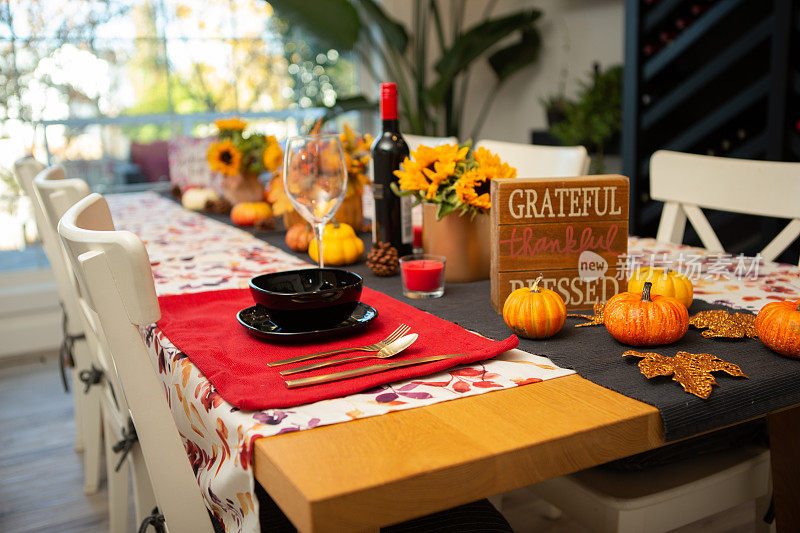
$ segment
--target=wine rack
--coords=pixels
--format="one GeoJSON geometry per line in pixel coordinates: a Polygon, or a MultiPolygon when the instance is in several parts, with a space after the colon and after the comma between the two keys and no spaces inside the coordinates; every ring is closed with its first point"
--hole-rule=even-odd
{"type": "MultiPolygon", "coordinates": [[[[649,158],[658,149],[750,159],[800,161],[800,3],[796,0],[626,0],[622,149],[623,171],[631,180],[631,232],[641,235],[655,235],[662,205],[649,199],[649,158]]],[[[775,221],[759,222],[760,235],[746,240],[741,237],[743,224],[753,228],[753,221],[743,216],[711,212],[707,214],[726,248],[753,254],[782,227],[775,221]],[[728,236],[735,241],[726,243],[728,236]]],[[[687,233],[687,243],[696,237],[687,233]]]]}

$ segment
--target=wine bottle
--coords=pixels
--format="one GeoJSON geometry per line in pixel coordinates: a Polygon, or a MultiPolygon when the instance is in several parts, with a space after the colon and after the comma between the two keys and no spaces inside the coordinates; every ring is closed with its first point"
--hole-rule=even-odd
{"type": "Polygon", "coordinates": [[[374,201],[373,234],[373,242],[388,242],[397,249],[399,256],[412,254],[413,233],[411,213],[411,196],[398,197],[392,190],[391,183],[398,183],[398,179],[393,172],[400,168],[401,163],[409,154],[409,149],[400,132],[397,110],[397,89],[395,83],[380,83],[380,108],[383,132],[373,143],[371,163],[374,201]]]}

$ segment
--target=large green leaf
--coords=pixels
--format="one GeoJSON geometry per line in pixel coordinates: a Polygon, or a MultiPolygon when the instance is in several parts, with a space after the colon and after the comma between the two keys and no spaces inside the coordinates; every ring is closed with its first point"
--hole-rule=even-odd
{"type": "Polygon", "coordinates": [[[366,15],[374,22],[381,31],[385,39],[390,45],[401,53],[405,53],[409,40],[407,32],[403,25],[390,17],[386,13],[379,5],[372,0],[356,0],[361,6],[366,15]]]}
{"type": "Polygon", "coordinates": [[[334,106],[327,108],[326,112],[322,119],[322,124],[337,117],[342,114],[352,111],[375,110],[378,108],[378,103],[367,99],[364,95],[358,94],[350,97],[338,98],[334,106]]]}
{"type": "Polygon", "coordinates": [[[438,80],[428,91],[428,96],[433,104],[442,104],[456,76],[490,48],[508,36],[519,30],[530,30],[533,24],[541,15],[541,11],[535,9],[513,13],[499,18],[487,20],[471,28],[459,36],[451,47],[445,52],[435,67],[440,76],[438,80]]]}
{"type": "Polygon", "coordinates": [[[536,28],[530,28],[523,31],[519,41],[507,47],[494,52],[488,59],[489,64],[495,73],[499,82],[502,83],[517,71],[535,62],[537,58],[541,43],[540,34],[536,28]]]}
{"type": "Polygon", "coordinates": [[[287,19],[290,24],[296,24],[309,32],[326,46],[340,50],[351,50],[357,41],[362,24],[355,7],[347,0],[268,0],[278,15],[287,19]]]}

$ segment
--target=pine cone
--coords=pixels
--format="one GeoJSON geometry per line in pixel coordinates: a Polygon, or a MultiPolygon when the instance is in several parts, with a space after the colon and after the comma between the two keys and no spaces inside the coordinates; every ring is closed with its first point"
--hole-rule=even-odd
{"type": "Polygon", "coordinates": [[[398,272],[399,262],[398,251],[389,243],[384,243],[378,242],[374,244],[367,257],[367,264],[371,271],[378,276],[393,276],[398,272]]]}
{"type": "Polygon", "coordinates": [[[222,215],[226,216],[230,214],[232,208],[232,204],[225,197],[221,197],[215,200],[209,200],[205,202],[204,210],[212,214],[222,215]]]}

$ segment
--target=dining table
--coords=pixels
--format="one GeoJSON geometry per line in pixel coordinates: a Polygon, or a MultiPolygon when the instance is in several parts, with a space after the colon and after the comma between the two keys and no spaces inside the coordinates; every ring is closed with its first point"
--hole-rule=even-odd
{"type": "MultiPolygon", "coordinates": [[[[738,419],[727,413],[712,413],[681,430],[659,407],[586,378],[579,365],[559,365],[557,358],[538,355],[534,344],[524,344],[492,360],[448,369],[440,373],[306,405],[246,412],[228,403],[185,354],[154,324],[140,328],[210,509],[230,531],[258,531],[258,503],[253,494],[257,482],[300,531],[368,531],[651,450],[682,439],[765,416],[768,421],[773,478],[775,514],[779,531],[800,530],[800,462],[795,458],[794,443],[800,432],[800,395],[794,394],[740,410],[738,419]]],[[[185,210],[170,198],[152,192],[109,195],[108,199],[117,228],[132,231],[145,241],[159,297],[244,288],[255,274],[310,267],[308,256],[292,252],[283,242],[283,231],[243,231],[215,217],[185,210]]],[[[403,299],[399,277],[377,278],[363,264],[345,267],[363,275],[366,286],[483,335],[499,334],[503,322],[491,308],[487,281],[446,285],[445,296],[436,300],[403,299]]],[[[709,274],[696,283],[695,298],[757,313],[766,302],[800,298],[800,267],[761,261],[760,271],[745,280],[709,274]]],[[[631,236],[627,255],[647,257],[692,254],[708,258],[710,251],[631,236]]],[[[733,387],[726,380],[714,391],[733,387]]],[[[701,261],[712,274],[712,261],[701,261]]]]}

